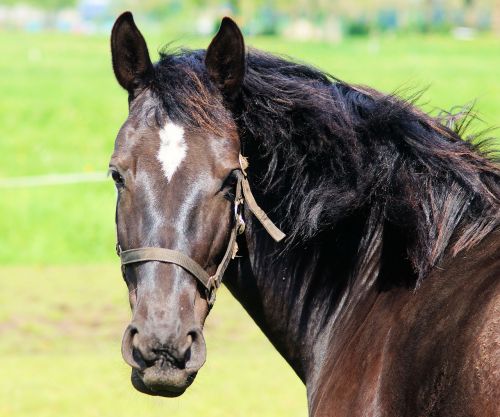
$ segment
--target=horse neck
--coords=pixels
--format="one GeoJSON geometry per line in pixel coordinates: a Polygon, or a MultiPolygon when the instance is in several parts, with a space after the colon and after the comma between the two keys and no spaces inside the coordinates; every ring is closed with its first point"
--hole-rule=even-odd
{"type": "Polygon", "coordinates": [[[379,263],[381,235],[381,226],[374,221],[374,215],[356,216],[343,223],[333,232],[321,235],[308,246],[277,255],[279,244],[275,244],[256,221],[247,216],[248,222],[245,238],[240,244],[238,272],[229,277],[226,284],[271,342],[294,370],[305,384],[312,383],[318,376],[335,335],[339,334],[364,311],[369,309],[369,299],[373,291],[379,263]],[[359,257],[359,247],[366,248],[363,255],[359,257]]]}
{"type": "MultiPolygon", "coordinates": [[[[498,215],[490,214],[491,204],[484,195],[498,192],[498,169],[488,168],[488,182],[482,182],[478,172],[490,165],[487,160],[460,141],[457,135],[401,103],[371,101],[362,94],[341,85],[332,91],[340,101],[362,110],[355,114],[368,114],[377,128],[358,135],[357,123],[339,133],[333,127],[324,125],[327,137],[320,130],[303,133],[304,125],[311,129],[312,123],[302,123],[301,115],[292,125],[274,127],[275,119],[259,124],[259,117],[265,117],[267,111],[254,107],[251,100],[246,101],[247,110],[235,117],[239,124],[243,155],[249,158],[248,176],[257,202],[288,235],[285,251],[277,255],[283,244],[276,244],[246,212],[248,225],[244,241],[240,242],[239,271],[226,281],[229,288],[300,377],[307,383],[315,379],[328,351],[354,333],[368,312],[377,291],[394,287],[408,287],[424,277],[445,253],[449,243],[457,239],[454,233],[458,228],[473,245],[499,223],[498,215]],[[387,124],[392,135],[380,142],[378,132],[387,124]],[[473,197],[478,201],[474,217],[466,215],[470,210],[468,203],[473,197]],[[381,117],[370,105],[381,107],[381,117]],[[450,211],[448,207],[459,207],[458,212],[450,211]],[[483,228],[481,218],[488,218],[483,228]]],[[[327,123],[328,118],[317,118],[318,123],[327,123]]],[[[364,121],[359,119],[359,125],[366,128],[364,121]]]]}

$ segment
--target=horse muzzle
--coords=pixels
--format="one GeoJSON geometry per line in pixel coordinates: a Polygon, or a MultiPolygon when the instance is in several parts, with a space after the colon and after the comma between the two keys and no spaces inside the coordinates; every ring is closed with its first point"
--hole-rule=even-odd
{"type": "Polygon", "coordinates": [[[125,361],[133,368],[131,379],[133,386],[139,391],[150,395],[170,397],[180,396],[191,384],[194,380],[198,371],[203,365],[206,359],[206,346],[201,329],[193,329],[181,337],[160,337],[150,332],[143,331],[132,323],[126,329],[122,343],[122,355],[125,361]]]}

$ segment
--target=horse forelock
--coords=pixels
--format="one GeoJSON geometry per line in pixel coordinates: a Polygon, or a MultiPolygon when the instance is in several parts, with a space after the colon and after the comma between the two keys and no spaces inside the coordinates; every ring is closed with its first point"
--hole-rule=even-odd
{"type": "Polygon", "coordinates": [[[164,49],[161,53],[161,58],[155,67],[155,75],[151,84],[151,89],[158,98],[164,110],[171,120],[197,130],[201,130],[209,134],[222,137],[235,130],[235,125],[230,113],[224,106],[221,95],[210,82],[204,67],[204,51],[190,51],[186,50],[170,51],[164,49]]]}

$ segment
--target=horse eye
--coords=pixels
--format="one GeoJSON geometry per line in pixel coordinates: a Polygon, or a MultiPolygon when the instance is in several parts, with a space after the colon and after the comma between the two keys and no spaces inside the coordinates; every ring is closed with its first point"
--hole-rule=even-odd
{"type": "Polygon", "coordinates": [[[124,180],[120,173],[116,170],[112,170],[111,172],[111,176],[117,187],[122,187],[124,184],[124,180]]]}
{"type": "Polygon", "coordinates": [[[233,170],[225,179],[221,188],[221,191],[224,191],[224,198],[231,201],[234,200],[235,196],[235,190],[237,182],[238,179],[235,171],[233,170]]]}

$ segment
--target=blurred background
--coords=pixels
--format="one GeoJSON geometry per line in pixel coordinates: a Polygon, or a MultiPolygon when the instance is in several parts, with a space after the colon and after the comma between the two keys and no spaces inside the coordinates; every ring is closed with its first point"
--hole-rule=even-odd
{"type": "Polygon", "coordinates": [[[127,113],[127,97],[114,80],[110,64],[109,35],[115,17],[124,10],[133,10],[154,59],[162,46],[168,43],[198,48],[207,46],[223,15],[233,16],[245,31],[247,44],[313,64],[349,82],[371,85],[385,92],[400,91],[403,96],[425,88],[420,105],[432,114],[473,102],[481,120],[474,123],[474,130],[500,124],[500,0],[303,0],[233,1],[129,0],[0,0],[0,286],[0,416],[193,416],[307,416],[305,389],[237,303],[224,289],[207,322],[208,361],[187,393],[179,399],[162,399],[147,397],[134,391],[129,382],[129,370],[120,357],[121,334],[130,317],[127,296],[114,250],[114,187],[105,174],[116,134],[127,113]]]}

